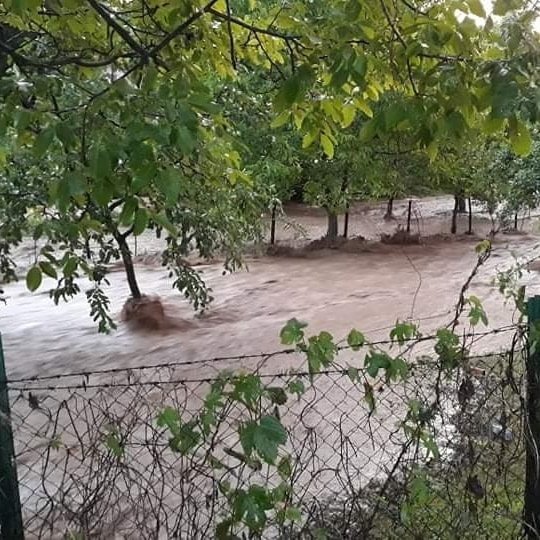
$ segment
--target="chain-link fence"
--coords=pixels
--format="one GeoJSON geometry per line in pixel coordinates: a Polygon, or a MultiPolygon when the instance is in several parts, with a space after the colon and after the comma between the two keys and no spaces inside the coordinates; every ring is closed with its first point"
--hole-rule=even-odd
{"type": "Polygon", "coordinates": [[[438,358],[419,357],[412,345],[403,356],[407,374],[393,380],[366,371],[364,353],[342,350],[330,367],[316,374],[305,370],[304,355],[290,350],[247,360],[258,362],[250,371],[220,373],[219,359],[189,367],[180,363],[126,370],[112,369],[95,373],[13,380],[8,383],[20,499],[25,538],[226,538],[222,528],[231,514],[252,530],[249,536],[264,522],[263,538],[517,538],[523,530],[523,495],[525,484],[525,356],[514,347],[502,354],[474,356],[468,351],[460,368],[447,371],[438,358]],[[263,458],[248,455],[245,437],[249,426],[260,420],[265,430],[258,433],[263,458]],[[272,457],[273,418],[286,429],[282,444],[272,457]],[[232,496],[244,495],[241,504],[232,496]]]}

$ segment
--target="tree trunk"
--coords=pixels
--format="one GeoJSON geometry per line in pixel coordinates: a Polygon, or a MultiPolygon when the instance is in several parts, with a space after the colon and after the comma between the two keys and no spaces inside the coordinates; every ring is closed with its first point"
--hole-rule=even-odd
{"type": "Polygon", "coordinates": [[[452,214],[451,234],[456,234],[457,230],[457,216],[459,209],[458,197],[456,195],[455,197],[455,201],[454,208],[452,214]]]}
{"type": "Polygon", "coordinates": [[[411,225],[412,204],[412,200],[409,200],[408,203],[407,223],[407,233],[410,233],[411,225]]]}
{"type": "Polygon", "coordinates": [[[518,228],[518,212],[516,212],[514,216],[514,228],[517,232],[518,228]]]}
{"type": "Polygon", "coordinates": [[[472,203],[470,196],[468,199],[468,234],[471,235],[472,235],[472,203]]]}
{"type": "Polygon", "coordinates": [[[338,217],[336,213],[327,209],[328,226],[327,231],[326,238],[333,240],[337,239],[338,233],[338,217]]]}
{"type": "Polygon", "coordinates": [[[344,228],[343,237],[346,238],[348,237],[349,221],[349,207],[347,206],[344,218],[344,228]]]}
{"type": "Polygon", "coordinates": [[[276,227],[276,204],[274,204],[272,208],[271,221],[271,226],[270,241],[271,245],[275,245],[276,227]]]}
{"type": "Polygon", "coordinates": [[[140,299],[142,296],[136,279],[132,257],[129,247],[124,236],[118,233],[114,235],[119,246],[128,282],[131,294],[134,299],[140,299]]]}
{"type": "Polygon", "coordinates": [[[389,220],[393,219],[393,211],[394,197],[390,197],[387,204],[387,209],[385,214],[384,217],[385,220],[389,220]]]}
{"type": "Polygon", "coordinates": [[[92,254],[91,255],[90,243],[88,237],[87,239],[86,237],[84,246],[85,256],[87,260],[91,260],[92,254]]]}
{"type": "Polygon", "coordinates": [[[458,213],[462,214],[467,212],[466,201],[464,197],[460,195],[456,195],[457,204],[458,208],[458,213]]]}

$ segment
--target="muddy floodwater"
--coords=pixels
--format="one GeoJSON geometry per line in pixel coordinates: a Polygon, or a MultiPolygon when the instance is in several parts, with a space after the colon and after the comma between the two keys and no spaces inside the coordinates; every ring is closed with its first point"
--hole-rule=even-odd
{"type": "MultiPolygon", "coordinates": [[[[197,317],[183,298],[172,289],[166,273],[151,257],[158,249],[151,238],[139,238],[137,272],[141,289],[146,293],[161,295],[169,314],[183,321],[182,328],[167,333],[149,334],[134,333],[120,322],[117,331],[109,335],[98,334],[83,292],[69,302],[55,306],[49,297],[46,280],[40,290],[33,294],[27,291],[23,280],[4,286],[7,305],[0,305],[0,322],[9,376],[13,378],[115,367],[128,367],[266,352],[281,348],[278,331],[289,318],[296,317],[308,322],[313,332],[325,329],[342,338],[354,326],[372,338],[384,338],[397,318],[417,320],[426,333],[449,320],[460,289],[476,260],[474,248],[478,237],[490,230],[488,217],[477,214],[474,221],[475,237],[459,235],[459,239],[436,238],[419,245],[404,246],[369,243],[351,252],[327,249],[287,255],[248,257],[246,269],[223,276],[221,263],[205,264],[197,266],[213,290],[214,301],[204,317],[197,317]]],[[[484,302],[491,328],[511,323],[513,314],[492,283],[496,271],[512,264],[515,256],[531,258],[538,252],[539,241],[534,218],[525,223],[526,235],[497,235],[492,256],[476,277],[470,290],[484,302]]],[[[278,223],[278,242],[292,244],[319,237],[324,233],[325,219],[319,212],[291,206],[288,219],[278,223]]],[[[353,210],[350,221],[350,233],[372,239],[405,221],[406,202],[396,203],[396,221],[388,222],[382,220],[382,205],[365,205],[353,210]]],[[[449,228],[449,214],[453,201],[445,196],[416,202],[412,229],[426,236],[440,234],[449,228]]],[[[111,300],[111,310],[117,320],[129,292],[123,273],[117,269],[110,274],[110,285],[106,290],[111,300]]],[[[490,351],[505,346],[509,336],[501,335],[478,344],[479,350],[490,351]]],[[[529,295],[540,291],[537,273],[524,276],[529,295]]],[[[31,249],[30,244],[16,253],[23,268],[31,249]]],[[[459,225],[461,233],[466,226],[466,216],[461,216],[459,225]]],[[[228,364],[249,367],[249,359],[228,364]]],[[[188,365],[185,372],[188,377],[196,371],[188,365]]]]}
{"type": "MultiPolygon", "coordinates": [[[[314,242],[325,233],[325,215],[312,209],[290,205],[277,224],[277,246],[265,256],[263,247],[251,250],[243,270],[225,275],[220,262],[196,264],[216,297],[207,313],[198,317],[178,292],[173,291],[166,272],[159,264],[160,243],[145,234],[132,244],[140,287],[143,292],[160,296],[168,314],[179,326],[167,332],[135,332],[120,321],[120,312],[129,292],[122,269],[111,269],[107,291],[118,330],[108,335],[98,334],[83,291],[71,301],[55,306],[48,295],[49,279],[36,294],[27,291],[24,280],[4,286],[7,305],[0,305],[0,324],[7,363],[21,498],[27,537],[64,538],[67,530],[78,530],[78,516],[85,515],[87,498],[79,494],[90,492],[96,503],[89,524],[95,538],[173,538],[170,529],[158,529],[155,520],[175,519],[174,537],[205,538],[189,527],[208,530],[215,525],[216,514],[203,512],[212,496],[218,511],[225,504],[205,474],[205,450],[185,457],[168,450],[168,433],[156,426],[156,415],[167,406],[180,411],[183,418],[196,413],[209,389],[209,381],[223,368],[261,369],[268,385],[284,383],[280,371],[306,367],[302,354],[276,354],[264,359],[245,357],[282,349],[278,332],[293,316],[309,323],[308,332],[330,331],[341,340],[353,326],[373,340],[385,340],[397,320],[417,321],[424,336],[452,319],[459,293],[476,262],[475,245],[490,231],[491,221],[476,208],[473,223],[474,235],[466,235],[468,216],[460,216],[457,236],[448,236],[452,199],[440,197],[415,202],[411,230],[423,239],[418,245],[385,244],[376,240],[406,223],[407,201],[395,203],[396,220],[384,221],[384,205],[357,205],[350,214],[350,241],[333,250],[314,242]],[[113,425],[123,434],[123,460],[114,459],[115,467],[99,467],[111,454],[104,443],[113,425]],[[109,370],[118,371],[50,380],[53,375],[109,370]],[[32,376],[47,376],[45,383],[16,380],[32,376]],[[142,370],[122,369],[163,364],[167,366],[142,370]],[[187,504],[182,493],[190,492],[187,504]]],[[[343,501],[373,480],[385,478],[401,455],[404,438],[399,427],[411,396],[430,396],[433,368],[419,363],[405,383],[394,386],[377,381],[377,408],[369,412],[361,390],[339,372],[322,375],[301,396],[284,407],[281,419],[288,433],[286,450],[299,466],[295,482],[295,505],[309,507],[311,501],[343,501]]],[[[518,259],[532,259],[540,253],[540,237],[536,217],[522,222],[524,233],[496,235],[491,256],[471,283],[470,292],[482,299],[490,324],[477,332],[510,325],[515,314],[492,284],[497,271],[507,269],[518,259]]],[[[233,413],[218,429],[214,454],[232,466],[238,465],[224,447],[241,450],[236,434],[238,418],[233,413]]],[[[512,330],[476,338],[473,353],[497,352],[510,345],[512,330]]],[[[450,456],[456,427],[440,419],[438,443],[444,456],[450,456]]],[[[15,251],[22,277],[38,251],[28,241],[15,251]]],[[[338,357],[339,365],[362,366],[362,354],[344,350],[338,357]]],[[[449,419],[457,409],[455,389],[446,390],[443,411],[449,419]]],[[[528,295],[540,293],[537,272],[524,274],[528,295]]],[[[408,353],[409,358],[430,352],[433,341],[423,341],[408,353]]],[[[488,416],[479,424],[491,426],[488,416]]],[[[459,331],[468,331],[465,320],[459,331]]],[[[262,478],[247,475],[256,483],[262,478]]]]}

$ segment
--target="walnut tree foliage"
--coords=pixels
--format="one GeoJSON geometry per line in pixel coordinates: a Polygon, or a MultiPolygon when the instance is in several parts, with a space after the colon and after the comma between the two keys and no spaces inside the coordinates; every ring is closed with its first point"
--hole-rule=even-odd
{"type": "MultiPolygon", "coordinates": [[[[531,27],[535,8],[520,0],[496,0],[493,15],[488,15],[478,0],[423,2],[404,0],[289,0],[181,0],[177,2],[76,0],[5,0],[0,3],[0,93],[3,105],[0,115],[0,161],[2,177],[0,266],[5,276],[13,275],[8,249],[28,232],[27,211],[41,212],[41,223],[31,230],[44,249],[26,278],[30,289],[37,289],[44,273],[57,279],[55,300],[79,292],[78,277],[85,275],[94,284],[87,293],[103,330],[109,322],[102,285],[106,279],[105,265],[114,258],[123,260],[132,296],[140,295],[127,238],[150,230],[166,239],[163,263],[168,267],[175,286],[202,308],[209,299],[204,281],[185,264],[183,256],[195,248],[204,258],[220,251],[229,267],[239,263],[242,243],[259,235],[258,219],[271,193],[257,178],[272,177],[280,167],[275,161],[261,171],[261,160],[243,161],[241,133],[231,121],[235,87],[243,74],[256,71],[267,78],[268,104],[277,127],[291,126],[304,149],[318,146],[329,160],[334,156],[343,130],[359,121],[362,141],[385,140],[396,132],[435,157],[441,140],[464,137],[471,128],[503,132],[517,152],[526,154],[531,146],[527,125],[537,120],[538,51],[531,27]],[[406,108],[380,98],[391,91],[405,97],[406,108]],[[230,93],[229,99],[221,99],[216,89],[230,93]],[[87,258],[90,245],[98,255],[87,258]]],[[[288,167],[279,172],[287,178],[288,167]]]]}

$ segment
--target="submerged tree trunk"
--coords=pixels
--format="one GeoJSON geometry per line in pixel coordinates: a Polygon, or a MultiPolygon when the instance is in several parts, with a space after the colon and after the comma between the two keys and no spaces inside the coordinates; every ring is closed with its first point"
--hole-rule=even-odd
{"type": "Polygon", "coordinates": [[[458,197],[456,195],[455,197],[455,201],[454,208],[452,214],[451,234],[456,234],[457,230],[457,216],[459,209],[458,197]]]}
{"type": "Polygon", "coordinates": [[[271,246],[275,244],[276,228],[276,204],[274,203],[272,207],[271,220],[270,242],[271,246]]]}
{"type": "Polygon", "coordinates": [[[410,233],[411,228],[411,224],[412,204],[412,200],[409,200],[408,203],[407,222],[407,233],[410,233]]]}
{"type": "Polygon", "coordinates": [[[471,235],[472,235],[472,203],[470,196],[468,199],[468,234],[471,235]]]}
{"type": "Polygon", "coordinates": [[[393,210],[394,198],[393,196],[389,198],[387,205],[386,214],[385,212],[384,218],[385,220],[389,220],[393,219],[393,210]]]}
{"type": "Polygon", "coordinates": [[[456,195],[455,197],[457,201],[458,213],[462,213],[462,214],[467,212],[466,202],[467,202],[465,198],[464,197],[460,195],[456,195]]]}
{"type": "Polygon", "coordinates": [[[136,278],[132,256],[127,243],[125,236],[117,232],[114,236],[119,246],[131,294],[132,298],[139,299],[142,297],[136,278]]]}
{"type": "Polygon", "coordinates": [[[333,240],[337,239],[338,233],[338,217],[336,212],[327,209],[327,213],[328,225],[327,229],[326,238],[333,240]]]}

